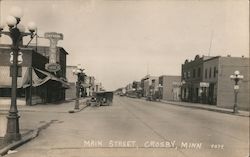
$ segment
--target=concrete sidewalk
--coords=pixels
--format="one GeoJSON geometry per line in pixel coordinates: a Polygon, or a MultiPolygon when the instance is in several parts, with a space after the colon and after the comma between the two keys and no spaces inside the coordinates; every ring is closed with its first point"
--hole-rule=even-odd
{"type": "MultiPolygon", "coordinates": [[[[17,103],[17,105],[18,111],[35,112],[46,112],[67,113],[68,111],[69,110],[74,108],[74,106],[75,100],[73,99],[71,100],[67,100],[59,102],[52,103],[40,104],[33,105],[31,106],[20,104],[17,103]]],[[[0,107],[0,112],[9,111],[10,107],[10,103],[6,103],[8,104],[1,104],[0,107]]],[[[79,99],[79,102],[80,106],[85,105],[85,103],[87,99],[85,98],[81,99],[79,99]]]]}
{"type": "Polygon", "coordinates": [[[177,101],[171,101],[161,100],[159,101],[167,104],[175,105],[183,107],[187,107],[191,108],[207,110],[212,111],[223,113],[224,113],[240,116],[248,117],[250,116],[249,111],[244,111],[240,110],[239,113],[234,114],[232,109],[222,108],[212,105],[196,103],[183,102],[177,101]]]}
{"type": "MultiPolygon", "coordinates": [[[[58,115],[62,116],[66,114],[69,114],[68,111],[74,109],[75,101],[73,100],[69,100],[71,101],[64,101],[56,103],[40,104],[32,106],[20,105],[18,105],[18,110],[21,117],[19,120],[20,126],[20,132],[22,136],[22,140],[16,141],[8,145],[3,145],[3,138],[0,138],[0,149],[0,155],[4,155],[5,154],[10,150],[12,150],[16,148],[29,141],[37,136],[38,136],[39,132],[40,131],[48,126],[54,122],[58,121],[59,120],[54,118],[58,115]]],[[[8,112],[9,111],[10,105],[0,105],[0,113],[4,113],[6,116],[8,112]]],[[[77,112],[79,112],[87,106],[85,102],[86,102],[87,99],[81,99],[79,100],[79,104],[80,110],[77,112]]],[[[5,118],[5,116],[2,116],[2,118],[5,118]]]]}

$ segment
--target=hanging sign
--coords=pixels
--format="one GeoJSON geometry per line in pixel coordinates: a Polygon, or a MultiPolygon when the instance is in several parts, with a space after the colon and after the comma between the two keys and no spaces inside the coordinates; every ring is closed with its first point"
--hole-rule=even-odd
{"type": "Polygon", "coordinates": [[[57,48],[57,44],[59,40],[63,40],[63,34],[54,32],[48,32],[44,34],[45,38],[49,39],[50,40],[49,57],[49,64],[48,62],[45,66],[46,70],[50,71],[51,72],[56,72],[60,70],[61,69],[60,64],[59,65],[56,61],[58,54],[57,48]]]}

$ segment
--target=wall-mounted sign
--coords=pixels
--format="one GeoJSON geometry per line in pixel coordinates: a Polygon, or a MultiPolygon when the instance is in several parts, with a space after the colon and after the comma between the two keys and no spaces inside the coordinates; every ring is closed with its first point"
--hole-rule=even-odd
{"type": "Polygon", "coordinates": [[[45,38],[49,39],[50,40],[49,57],[49,64],[48,62],[45,66],[46,70],[50,71],[51,72],[56,72],[60,70],[61,69],[59,64],[56,61],[58,54],[57,50],[57,46],[58,40],[63,40],[63,34],[54,32],[48,32],[44,34],[45,38]]]}
{"type": "Polygon", "coordinates": [[[59,64],[55,63],[56,64],[52,63],[48,63],[45,65],[45,69],[51,72],[56,72],[60,70],[61,68],[59,64]]]}
{"type": "Polygon", "coordinates": [[[55,39],[63,40],[63,34],[61,33],[51,32],[47,32],[44,34],[45,38],[52,39],[52,38],[55,39]]]}
{"type": "MultiPolygon", "coordinates": [[[[22,52],[18,52],[18,64],[21,64],[23,61],[23,57],[22,59],[23,53],[22,52]]],[[[10,63],[13,64],[13,52],[11,52],[10,55],[10,63]]]]}
{"type": "Polygon", "coordinates": [[[209,87],[209,83],[207,82],[200,82],[200,87],[209,87]]]}

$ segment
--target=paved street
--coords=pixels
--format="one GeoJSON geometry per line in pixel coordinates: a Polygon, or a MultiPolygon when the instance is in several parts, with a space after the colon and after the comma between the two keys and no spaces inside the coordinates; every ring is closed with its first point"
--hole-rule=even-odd
{"type": "Polygon", "coordinates": [[[124,97],[117,97],[116,95],[112,106],[100,107],[88,107],[79,113],[69,114],[67,111],[73,108],[74,102],[70,103],[58,105],[41,106],[33,106],[34,110],[20,111],[21,118],[20,121],[22,129],[29,129],[41,123],[52,122],[48,127],[41,131],[38,137],[18,148],[16,153],[6,155],[9,157],[69,157],[91,157],[142,156],[151,157],[155,156],[188,157],[217,157],[221,156],[232,157],[247,157],[249,154],[249,117],[243,117],[226,114],[203,110],[182,107],[156,102],[151,102],[140,99],[135,99],[124,97]]]}

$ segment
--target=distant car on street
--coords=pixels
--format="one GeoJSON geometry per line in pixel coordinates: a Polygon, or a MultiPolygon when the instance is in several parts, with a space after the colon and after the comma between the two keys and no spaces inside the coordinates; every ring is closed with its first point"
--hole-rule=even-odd
{"type": "Polygon", "coordinates": [[[96,92],[94,93],[92,98],[88,101],[88,105],[101,106],[108,106],[112,105],[113,99],[113,94],[115,94],[111,91],[99,91],[101,92],[96,92]]]}

